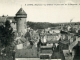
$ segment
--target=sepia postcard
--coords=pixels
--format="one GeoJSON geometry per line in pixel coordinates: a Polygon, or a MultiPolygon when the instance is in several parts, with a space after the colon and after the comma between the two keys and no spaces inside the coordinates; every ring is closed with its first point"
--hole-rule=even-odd
{"type": "Polygon", "coordinates": [[[80,60],[80,0],[0,0],[0,33],[0,60],[80,60]]]}

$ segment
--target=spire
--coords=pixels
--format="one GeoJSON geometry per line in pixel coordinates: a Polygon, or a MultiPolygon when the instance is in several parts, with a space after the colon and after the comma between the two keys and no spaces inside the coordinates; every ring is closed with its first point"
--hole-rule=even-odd
{"type": "Polygon", "coordinates": [[[23,10],[22,6],[16,14],[17,15],[26,15],[26,12],[23,10]]]}
{"type": "Polygon", "coordinates": [[[21,7],[17,13],[16,12],[16,17],[22,17],[26,18],[27,16],[26,12],[24,11],[22,7],[21,7]]]}

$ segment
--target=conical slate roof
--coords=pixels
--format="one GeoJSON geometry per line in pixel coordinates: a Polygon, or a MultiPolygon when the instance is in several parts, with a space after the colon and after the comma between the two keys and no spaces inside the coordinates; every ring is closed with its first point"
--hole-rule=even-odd
{"type": "Polygon", "coordinates": [[[18,12],[17,11],[16,15],[20,14],[18,15],[26,15],[26,12],[22,9],[24,8],[20,8],[18,12]]]}

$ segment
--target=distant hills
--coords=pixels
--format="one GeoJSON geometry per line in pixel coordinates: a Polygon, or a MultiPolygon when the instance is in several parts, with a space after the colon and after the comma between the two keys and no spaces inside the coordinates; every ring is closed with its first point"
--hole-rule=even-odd
{"type": "Polygon", "coordinates": [[[56,27],[57,25],[57,24],[45,22],[32,22],[28,21],[27,24],[27,25],[33,29],[44,29],[50,27],[56,27]]]}
{"type": "Polygon", "coordinates": [[[69,23],[71,22],[67,23],[55,23],[43,22],[33,22],[29,21],[28,20],[27,25],[33,29],[44,29],[50,27],[55,27],[60,26],[64,24],[65,25],[80,25],[80,22],[73,22],[69,23]]]}

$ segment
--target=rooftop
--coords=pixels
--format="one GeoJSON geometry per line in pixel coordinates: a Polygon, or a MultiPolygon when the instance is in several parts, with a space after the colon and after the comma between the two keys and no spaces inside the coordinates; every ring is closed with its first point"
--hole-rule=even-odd
{"type": "Polygon", "coordinates": [[[69,44],[71,42],[68,40],[62,40],[64,41],[59,41],[64,44],[69,44]]]}
{"type": "Polygon", "coordinates": [[[20,8],[18,12],[17,11],[16,15],[26,15],[26,12],[22,9],[24,8],[20,8]]]}
{"type": "Polygon", "coordinates": [[[33,47],[29,49],[28,48],[26,49],[20,49],[16,50],[15,58],[38,58],[38,56],[37,52],[38,54],[37,49],[36,47],[33,47]]]}

